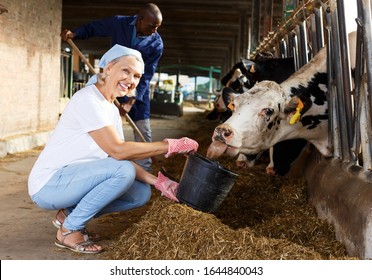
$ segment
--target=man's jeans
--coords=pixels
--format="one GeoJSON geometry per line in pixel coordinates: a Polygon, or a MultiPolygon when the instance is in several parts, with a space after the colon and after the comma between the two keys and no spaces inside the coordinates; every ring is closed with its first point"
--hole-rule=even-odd
{"type": "MultiPolygon", "coordinates": [[[[150,125],[150,120],[148,119],[144,119],[146,120],[142,120],[136,121],[134,122],[137,127],[142,134],[146,142],[152,142],[152,133],[150,125]]],[[[151,158],[147,158],[142,160],[137,160],[136,163],[142,167],[142,168],[151,173],[152,169],[151,168],[152,161],[151,158]]],[[[134,140],[137,142],[143,142],[143,141],[139,135],[133,130],[134,136],[134,140]]]]}

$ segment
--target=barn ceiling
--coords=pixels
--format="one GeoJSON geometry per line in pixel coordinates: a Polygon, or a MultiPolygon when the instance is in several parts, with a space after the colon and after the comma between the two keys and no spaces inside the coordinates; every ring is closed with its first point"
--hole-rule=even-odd
{"type": "MultiPolygon", "coordinates": [[[[220,77],[219,70],[223,74],[242,57],[247,57],[248,41],[248,28],[252,10],[252,1],[260,2],[262,15],[265,8],[265,3],[269,3],[273,11],[272,24],[273,31],[278,24],[282,16],[282,6],[283,0],[239,0],[160,0],[152,2],[157,4],[163,13],[163,23],[158,31],[163,38],[165,49],[159,65],[162,72],[186,74],[190,76],[209,76],[208,69],[218,69],[213,75],[218,78],[220,77]]],[[[134,15],[141,4],[150,1],[130,0],[125,1],[121,0],[62,0],[62,27],[72,29],[92,20],[114,15],[134,15]]],[[[92,38],[88,40],[74,40],[75,44],[85,53],[99,57],[110,47],[110,40],[106,38],[92,38]]],[[[261,17],[260,23],[261,37],[264,29],[265,20],[261,17]]]]}

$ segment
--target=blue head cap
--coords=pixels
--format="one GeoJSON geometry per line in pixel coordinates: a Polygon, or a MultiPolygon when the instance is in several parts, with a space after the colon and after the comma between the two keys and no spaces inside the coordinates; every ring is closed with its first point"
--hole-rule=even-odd
{"type": "MultiPolygon", "coordinates": [[[[133,56],[137,58],[143,64],[144,64],[141,53],[138,51],[134,49],[128,48],[118,44],[116,44],[109,50],[103,55],[99,63],[99,67],[104,68],[108,63],[117,58],[124,56],[133,56]]],[[[143,75],[143,70],[142,73],[143,75]]]]}
{"type": "MultiPolygon", "coordinates": [[[[129,48],[123,46],[118,44],[116,44],[104,54],[100,60],[99,65],[100,69],[106,67],[109,62],[113,61],[113,60],[123,56],[133,56],[142,63],[143,66],[141,75],[142,74],[144,73],[144,64],[141,53],[139,51],[129,48]]],[[[97,75],[93,75],[88,81],[86,85],[87,86],[93,84],[97,82],[97,75]]]]}

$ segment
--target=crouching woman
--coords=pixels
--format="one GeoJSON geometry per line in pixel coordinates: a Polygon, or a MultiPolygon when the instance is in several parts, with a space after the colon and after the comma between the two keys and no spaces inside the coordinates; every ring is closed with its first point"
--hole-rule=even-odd
{"type": "Polygon", "coordinates": [[[160,173],[157,177],[136,165],[134,161],[163,154],[167,157],[173,154],[195,152],[198,147],[198,142],[185,137],[178,139],[166,139],[162,141],[149,143],[133,142],[128,142],[124,140],[121,117],[113,101],[118,97],[129,96],[133,94],[144,70],[144,65],[141,55],[138,51],[119,45],[115,45],[103,55],[100,62],[103,72],[92,77],[87,86],[74,94],[62,114],[54,132],[32,168],[28,183],[30,197],[38,207],[50,210],[58,210],[53,223],[58,228],[55,244],[59,247],[82,253],[99,253],[103,250],[102,246],[95,244],[89,237],[85,229],[88,222],[93,218],[109,213],[124,211],[142,206],[149,201],[151,194],[150,185],[154,186],[170,199],[177,201],[175,194],[178,184],[160,173]]]}

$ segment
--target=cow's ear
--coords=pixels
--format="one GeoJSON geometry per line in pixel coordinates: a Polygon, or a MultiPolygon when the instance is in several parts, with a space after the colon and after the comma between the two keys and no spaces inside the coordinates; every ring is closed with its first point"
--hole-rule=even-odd
{"type": "Polygon", "coordinates": [[[222,97],[225,105],[229,110],[234,111],[235,105],[234,106],[234,101],[235,97],[240,93],[234,91],[234,90],[228,87],[225,87],[222,92],[222,97]]]}
{"type": "Polygon", "coordinates": [[[252,64],[256,63],[255,62],[251,60],[243,58],[241,58],[241,62],[244,66],[245,67],[247,68],[248,67],[252,64]]]}
{"type": "Polygon", "coordinates": [[[310,98],[303,95],[299,96],[293,96],[289,102],[285,105],[284,112],[286,114],[288,114],[292,112],[295,112],[299,105],[300,106],[302,116],[304,114],[305,114],[312,105],[312,102],[310,98]]]}
{"type": "Polygon", "coordinates": [[[246,73],[244,74],[249,75],[254,74],[256,71],[255,62],[253,61],[247,60],[244,62],[243,63],[246,70],[246,73]]]}
{"type": "Polygon", "coordinates": [[[257,71],[256,70],[254,66],[254,64],[252,64],[249,70],[249,73],[253,74],[257,71]]]}
{"type": "Polygon", "coordinates": [[[298,122],[301,118],[303,114],[305,114],[307,110],[311,107],[311,101],[310,99],[303,96],[301,97],[295,96],[291,98],[291,99],[286,105],[284,109],[284,114],[287,115],[292,114],[290,121],[290,124],[294,124],[298,122]]]}
{"type": "Polygon", "coordinates": [[[284,111],[285,114],[287,115],[296,111],[296,109],[299,103],[300,102],[298,97],[297,96],[293,96],[289,101],[289,102],[285,104],[284,111]]]}
{"type": "Polygon", "coordinates": [[[254,68],[252,69],[255,69],[254,64],[255,66],[255,62],[251,60],[246,59],[242,58],[244,59],[241,59],[242,65],[243,63],[245,70],[246,68],[246,72],[244,71],[245,73],[243,74],[255,73],[251,71],[252,67],[254,68]]]}

